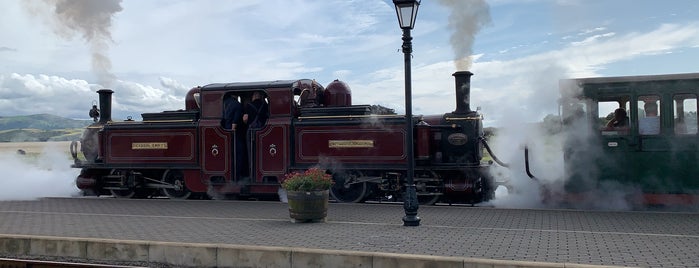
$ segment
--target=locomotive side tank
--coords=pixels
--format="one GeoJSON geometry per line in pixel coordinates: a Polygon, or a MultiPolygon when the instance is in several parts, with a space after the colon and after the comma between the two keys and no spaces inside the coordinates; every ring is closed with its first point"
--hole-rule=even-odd
{"type": "Polygon", "coordinates": [[[401,201],[404,191],[407,161],[415,161],[415,179],[419,202],[429,205],[440,200],[453,203],[476,203],[492,199],[494,190],[493,180],[487,173],[488,163],[483,163],[481,150],[482,116],[469,108],[471,72],[456,72],[454,76],[456,81],[457,109],[448,114],[413,117],[415,155],[406,155],[405,115],[398,115],[392,109],[375,105],[352,105],[350,87],[338,80],[329,83],[327,89],[311,79],[239,83],[222,83],[193,88],[186,94],[184,110],[142,114],[143,120],[111,121],[111,90],[100,90],[100,108],[103,112],[99,121],[87,128],[80,144],[84,159],[77,156],[77,142],[70,146],[75,160],[73,167],[82,169],[76,185],[87,194],[108,194],[125,198],[163,195],[173,198],[276,195],[285,174],[318,166],[331,172],[336,183],[331,190],[332,197],[341,202],[361,202],[369,199],[401,201]],[[241,131],[227,131],[221,124],[224,96],[234,94],[244,106],[256,92],[263,95],[269,117],[262,127],[241,131]],[[245,148],[235,148],[236,135],[245,135],[245,148]],[[248,159],[242,167],[235,166],[237,156],[248,159]]]}

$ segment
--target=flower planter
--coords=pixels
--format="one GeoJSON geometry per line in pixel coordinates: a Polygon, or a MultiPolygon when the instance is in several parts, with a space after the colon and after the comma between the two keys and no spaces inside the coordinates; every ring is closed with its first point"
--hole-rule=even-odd
{"type": "Polygon", "coordinates": [[[319,190],[315,191],[287,191],[287,196],[291,221],[296,223],[307,222],[325,222],[327,214],[329,194],[329,190],[319,190]]]}

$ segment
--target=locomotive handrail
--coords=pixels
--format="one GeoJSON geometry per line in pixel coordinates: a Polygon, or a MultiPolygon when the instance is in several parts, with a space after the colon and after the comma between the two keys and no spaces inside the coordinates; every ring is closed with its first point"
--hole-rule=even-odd
{"type": "Polygon", "coordinates": [[[481,116],[478,116],[474,117],[447,117],[444,119],[450,121],[465,120],[481,120],[484,118],[481,116]]]}
{"type": "Polygon", "coordinates": [[[384,117],[388,118],[393,117],[399,118],[400,117],[405,117],[402,115],[384,115],[370,114],[368,115],[344,115],[324,116],[299,116],[298,118],[299,120],[306,119],[326,119],[347,118],[360,118],[379,117],[384,117]]]}
{"type": "Polygon", "coordinates": [[[75,164],[80,164],[80,160],[78,158],[78,142],[76,141],[72,141],[70,145],[70,152],[75,164]]]}

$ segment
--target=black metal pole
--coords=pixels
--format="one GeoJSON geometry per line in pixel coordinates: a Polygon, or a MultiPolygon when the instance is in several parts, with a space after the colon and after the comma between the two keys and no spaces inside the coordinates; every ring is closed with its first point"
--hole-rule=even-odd
{"type": "Polygon", "coordinates": [[[419,206],[414,179],[413,127],[412,108],[411,77],[411,59],[412,47],[410,29],[403,29],[403,41],[402,50],[404,54],[405,68],[405,99],[406,127],[407,137],[405,141],[407,161],[406,192],[404,200],[404,207],[405,215],[403,218],[404,226],[420,226],[420,219],[417,215],[419,206]]]}

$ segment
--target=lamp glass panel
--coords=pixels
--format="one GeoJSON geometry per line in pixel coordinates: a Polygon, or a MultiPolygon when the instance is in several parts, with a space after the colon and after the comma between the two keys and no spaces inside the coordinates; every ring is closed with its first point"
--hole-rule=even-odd
{"type": "Polygon", "coordinates": [[[412,18],[413,8],[412,4],[407,6],[401,6],[400,5],[398,15],[399,13],[399,19],[400,27],[403,28],[412,28],[412,18]]]}

